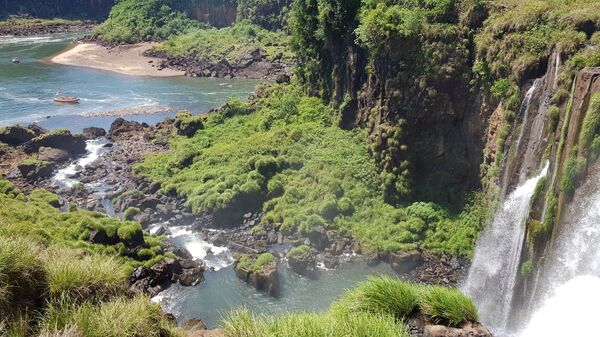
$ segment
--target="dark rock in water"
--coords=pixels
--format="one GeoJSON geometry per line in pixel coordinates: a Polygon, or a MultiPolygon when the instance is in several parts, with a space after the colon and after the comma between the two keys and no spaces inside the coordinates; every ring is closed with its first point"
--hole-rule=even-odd
{"type": "Polygon", "coordinates": [[[306,276],[314,276],[316,271],[316,258],[312,252],[308,252],[300,254],[287,257],[288,263],[291,269],[295,272],[301,275],[306,276]]]}
{"type": "Polygon", "coordinates": [[[82,134],[85,139],[94,139],[106,136],[106,132],[103,128],[95,127],[89,127],[83,129],[82,134]]]}
{"type": "Polygon", "coordinates": [[[58,130],[33,138],[25,144],[25,151],[28,153],[38,152],[42,147],[48,147],[60,149],[67,151],[70,155],[79,155],[86,152],[86,143],[84,137],[79,134],[73,135],[69,130],[58,130]]]}
{"type": "MultiPolygon", "coordinates": [[[[259,291],[265,292],[274,297],[279,296],[279,276],[277,266],[277,262],[274,260],[262,266],[257,270],[253,270],[251,266],[242,265],[239,258],[237,258],[233,266],[237,277],[255,288],[259,291]]],[[[256,256],[250,258],[256,260],[256,256]]]]}
{"type": "Polygon", "coordinates": [[[144,129],[144,126],[137,122],[133,121],[128,121],[122,118],[117,118],[111,125],[108,134],[108,139],[113,139],[125,133],[128,133],[134,131],[140,131],[144,129]]]}
{"type": "Polygon", "coordinates": [[[156,230],[155,235],[161,236],[164,235],[169,235],[170,231],[164,226],[161,226],[156,230]]]}
{"type": "Polygon", "coordinates": [[[0,142],[13,146],[18,146],[23,144],[31,140],[37,136],[33,131],[18,125],[14,125],[16,126],[11,126],[0,129],[0,142]]]}
{"type": "Polygon", "coordinates": [[[105,148],[110,148],[114,146],[114,144],[112,143],[107,143],[102,146],[105,148]]]}
{"type": "Polygon", "coordinates": [[[207,330],[207,327],[201,319],[197,318],[191,318],[183,323],[182,328],[189,331],[206,330],[207,330]]]}
{"type": "Polygon", "coordinates": [[[198,263],[196,267],[184,269],[179,277],[179,281],[181,285],[186,286],[194,286],[204,280],[203,272],[204,270],[203,266],[198,263]]]}
{"type": "Polygon", "coordinates": [[[18,165],[18,168],[22,176],[29,181],[36,181],[36,180],[49,177],[53,172],[54,168],[54,164],[46,161],[34,160],[26,160],[18,165]]]}
{"type": "Polygon", "coordinates": [[[42,127],[37,124],[31,124],[29,125],[28,125],[27,129],[31,130],[36,136],[40,136],[40,135],[48,132],[50,131],[42,127]]]}
{"type": "Polygon", "coordinates": [[[51,148],[42,148],[39,153],[37,158],[42,161],[46,161],[54,163],[61,163],[67,161],[70,157],[69,153],[66,151],[61,149],[51,148]]]}
{"type": "Polygon", "coordinates": [[[459,327],[450,327],[442,325],[425,325],[423,328],[423,337],[493,337],[490,331],[485,327],[478,323],[474,323],[468,322],[459,327]]]}
{"type": "Polygon", "coordinates": [[[408,273],[418,267],[423,263],[423,259],[421,253],[417,252],[398,252],[396,253],[391,253],[389,259],[390,264],[392,268],[395,272],[403,274],[408,273]]]}
{"type": "Polygon", "coordinates": [[[317,227],[307,234],[307,236],[311,243],[316,249],[321,251],[325,249],[329,243],[329,240],[326,234],[325,228],[322,226],[317,226],[317,227]]]}

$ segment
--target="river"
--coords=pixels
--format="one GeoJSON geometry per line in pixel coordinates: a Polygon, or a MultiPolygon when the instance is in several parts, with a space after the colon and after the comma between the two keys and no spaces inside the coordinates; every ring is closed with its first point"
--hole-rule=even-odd
{"type": "Polygon", "coordinates": [[[247,97],[253,90],[258,81],[247,79],[223,79],[179,77],[167,78],[129,76],[116,73],[84,68],[53,65],[44,61],[49,57],[65,49],[77,34],[60,34],[62,35],[31,37],[0,37],[0,126],[18,123],[28,124],[34,121],[49,129],[67,127],[74,131],[78,131],[87,126],[109,127],[115,117],[87,117],[111,111],[133,110],[138,111],[162,111],[158,113],[139,115],[130,115],[126,118],[151,123],[159,122],[181,109],[187,109],[194,113],[202,113],[223,104],[229,96],[247,97]],[[81,103],[72,105],[55,103],[53,99],[56,92],[60,92],[64,95],[80,97],[81,103]],[[20,57],[21,64],[15,64],[11,62],[12,57],[20,57]]]}
{"type": "MultiPolygon", "coordinates": [[[[77,131],[89,126],[109,127],[115,116],[105,117],[86,117],[91,113],[128,109],[149,108],[165,108],[166,112],[154,114],[124,116],[129,119],[150,123],[158,122],[170,116],[180,109],[187,109],[194,113],[203,113],[224,103],[229,96],[247,97],[253,90],[258,81],[241,79],[159,78],[130,76],[82,68],[52,65],[45,62],[48,57],[64,50],[75,35],[67,34],[46,37],[0,38],[0,126],[18,123],[26,124],[36,122],[49,129],[66,128],[77,131]],[[61,105],[52,101],[56,91],[81,98],[81,103],[76,105],[61,105]],[[12,64],[11,59],[16,56],[21,58],[21,64],[12,64]]],[[[280,313],[286,311],[323,311],[346,290],[373,275],[394,273],[388,264],[373,266],[362,264],[345,265],[335,270],[322,269],[317,279],[309,279],[295,274],[283,262],[280,267],[281,293],[280,298],[274,298],[258,292],[237,278],[231,266],[233,253],[224,247],[216,247],[205,241],[196,233],[175,224],[168,224],[173,242],[187,248],[195,258],[200,258],[215,271],[205,271],[205,281],[194,287],[182,287],[177,284],[153,299],[161,303],[166,310],[175,314],[179,321],[195,317],[201,317],[209,327],[217,327],[223,313],[242,305],[259,313],[280,313]],[[209,247],[213,254],[206,254],[209,247]]],[[[70,186],[78,182],[74,176],[75,170],[102,159],[103,153],[111,150],[103,147],[102,140],[88,141],[88,154],[56,173],[53,179],[56,184],[70,186]]],[[[98,187],[94,193],[103,193],[98,187]]]]}

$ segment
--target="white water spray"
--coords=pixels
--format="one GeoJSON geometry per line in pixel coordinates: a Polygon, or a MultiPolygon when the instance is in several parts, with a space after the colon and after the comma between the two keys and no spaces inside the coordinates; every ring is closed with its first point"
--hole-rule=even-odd
{"type": "Polygon", "coordinates": [[[556,245],[546,259],[547,263],[541,271],[540,288],[538,299],[538,309],[520,335],[522,337],[532,337],[543,336],[547,337],[570,336],[597,336],[597,330],[593,323],[597,318],[597,309],[600,302],[600,174],[595,174],[588,182],[588,186],[581,187],[581,192],[575,196],[572,202],[567,206],[568,218],[573,220],[565,222],[556,240],[556,245]]]}
{"type": "Polygon", "coordinates": [[[490,226],[479,238],[469,275],[463,288],[475,301],[481,314],[481,321],[498,332],[506,329],[509,316],[525,232],[525,222],[529,214],[531,199],[534,193],[538,181],[548,173],[548,162],[538,175],[528,180],[508,195],[501,206],[497,211],[490,226]]]}
{"type": "Polygon", "coordinates": [[[97,160],[101,153],[107,140],[103,138],[86,141],[86,146],[87,154],[59,171],[52,177],[52,181],[59,186],[63,186],[69,188],[79,182],[79,181],[73,178],[78,171],[97,160]]]}

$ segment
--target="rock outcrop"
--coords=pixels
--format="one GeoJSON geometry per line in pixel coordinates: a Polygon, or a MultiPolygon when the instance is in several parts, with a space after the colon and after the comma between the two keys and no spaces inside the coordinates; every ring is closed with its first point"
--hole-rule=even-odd
{"type": "Polygon", "coordinates": [[[19,125],[14,125],[16,126],[11,126],[0,129],[0,142],[13,146],[17,146],[22,145],[36,137],[36,134],[32,130],[23,127],[19,125]]]}
{"type": "Polygon", "coordinates": [[[47,147],[59,149],[66,151],[72,156],[80,155],[86,152],[86,143],[84,137],[80,134],[72,134],[69,130],[62,129],[42,134],[28,141],[24,146],[27,153],[31,153],[38,152],[43,147],[47,147]]]}
{"type": "Polygon", "coordinates": [[[252,265],[259,256],[242,255],[244,256],[238,256],[235,261],[233,266],[237,277],[255,288],[259,291],[265,292],[273,297],[277,297],[279,294],[279,276],[277,266],[277,262],[273,260],[257,268],[252,265]]]}

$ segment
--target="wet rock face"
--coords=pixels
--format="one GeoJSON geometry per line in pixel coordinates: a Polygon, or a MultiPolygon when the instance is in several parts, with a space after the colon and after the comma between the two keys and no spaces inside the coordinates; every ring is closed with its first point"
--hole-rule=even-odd
{"type": "Polygon", "coordinates": [[[23,144],[31,140],[36,137],[36,134],[31,130],[18,125],[12,126],[0,129],[0,142],[13,146],[18,146],[23,144]]]}
{"type": "Polygon", "coordinates": [[[122,118],[117,118],[111,125],[108,134],[108,138],[113,140],[125,134],[130,133],[137,131],[141,131],[145,129],[144,125],[134,121],[128,121],[122,118]]]}
{"type": "Polygon", "coordinates": [[[54,163],[61,163],[66,161],[71,158],[70,157],[69,153],[66,151],[61,149],[49,148],[42,148],[38,154],[38,160],[51,162],[54,163]]]}

